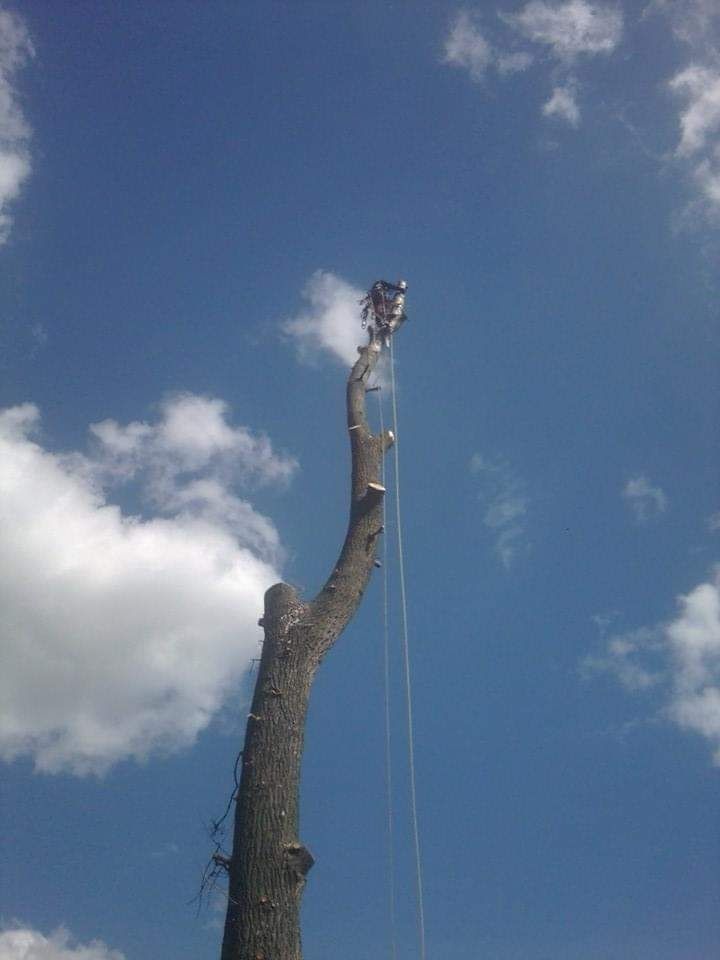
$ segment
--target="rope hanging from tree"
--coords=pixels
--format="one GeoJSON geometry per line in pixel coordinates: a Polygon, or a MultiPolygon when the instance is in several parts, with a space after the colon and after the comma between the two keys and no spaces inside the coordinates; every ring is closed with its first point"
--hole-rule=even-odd
{"type": "MultiPolygon", "coordinates": [[[[390,641],[389,616],[388,521],[385,500],[383,506],[383,525],[385,532],[383,539],[383,592],[382,596],[383,616],[383,671],[385,750],[385,779],[387,830],[387,863],[391,960],[397,960],[397,946],[395,896],[395,865],[394,832],[393,789],[390,690],[390,641]]],[[[377,388],[379,422],[381,433],[385,430],[381,387],[377,388]]],[[[387,469],[383,458],[381,474],[381,482],[387,489],[387,469]]]]}
{"type": "MultiPolygon", "coordinates": [[[[426,960],[425,920],[422,863],[417,802],[411,668],[401,508],[398,430],[398,415],[393,337],[389,336],[390,391],[392,410],[392,430],[394,437],[394,476],[395,526],[400,593],[401,639],[404,678],[412,829],[415,865],[420,960],[426,960]]],[[[389,910],[391,933],[391,956],[396,959],[395,887],[394,876],[394,819],[392,801],[389,656],[389,601],[386,537],[383,549],[383,602],[385,731],[385,752],[389,877],[389,910]]],[[[382,401],[378,393],[380,428],[384,431],[382,401]]],[[[383,464],[382,483],[387,489],[385,468],[383,464]]],[[[385,507],[382,519],[387,520],[385,507]]]]}

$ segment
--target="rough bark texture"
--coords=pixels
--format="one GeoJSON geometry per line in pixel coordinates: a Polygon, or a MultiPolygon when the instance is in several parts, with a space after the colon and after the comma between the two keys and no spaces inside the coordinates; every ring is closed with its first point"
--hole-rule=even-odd
{"type": "Polygon", "coordinates": [[[378,359],[381,345],[375,340],[361,350],[347,383],[347,417],[352,457],[352,476],[349,526],[340,555],[325,585],[311,602],[303,602],[291,586],[280,582],[266,591],[263,625],[265,637],[244,745],[240,783],[237,795],[233,849],[228,866],[229,894],[221,960],[301,960],[299,908],[306,875],[314,860],[298,837],[298,794],[306,715],[312,681],[322,659],[356,611],[372,571],[378,541],[382,532],[383,492],[380,483],[382,457],[393,442],[392,434],[371,435],[364,412],[367,380],[378,359]]]}

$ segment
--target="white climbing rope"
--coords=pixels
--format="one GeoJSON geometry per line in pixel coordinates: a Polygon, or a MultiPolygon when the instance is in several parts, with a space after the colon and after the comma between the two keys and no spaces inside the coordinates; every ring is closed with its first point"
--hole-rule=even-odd
{"type": "Polygon", "coordinates": [[[393,348],[394,337],[390,336],[390,361],[392,412],[393,416],[395,488],[397,552],[398,558],[401,602],[402,640],[406,694],[407,735],[408,743],[412,821],[415,856],[419,936],[420,946],[420,960],[425,960],[426,954],[422,867],[417,808],[414,744],[414,733],[408,622],[402,534],[400,487],[399,452],[399,438],[395,375],[395,362],[393,348]]]}
{"type": "MultiPolygon", "coordinates": [[[[395,905],[395,856],[394,833],[393,790],[391,735],[389,610],[387,524],[386,508],[383,501],[383,525],[385,532],[383,539],[383,662],[384,688],[385,754],[385,775],[387,826],[387,859],[390,933],[390,953],[392,960],[397,960],[396,910],[395,905]]],[[[381,436],[384,431],[383,402],[381,391],[377,391],[380,428],[381,436]]],[[[382,456],[381,477],[382,486],[386,488],[386,473],[385,458],[382,456]]]]}

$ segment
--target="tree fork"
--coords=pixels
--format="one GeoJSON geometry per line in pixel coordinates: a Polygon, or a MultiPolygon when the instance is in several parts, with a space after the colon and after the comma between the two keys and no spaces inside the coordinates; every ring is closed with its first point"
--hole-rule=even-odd
{"type": "Polygon", "coordinates": [[[374,436],[370,431],[364,409],[368,379],[378,361],[381,345],[375,338],[360,353],[347,381],[347,417],[352,459],[350,514],[346,536],[337,562],[322,589],[310,603],[302,601],[293,587],[280,582],[267,590],[262,624],[265,636],[244,743],[241,774],[236,803],[233,850],[227,866],[229,878],[228,901],[221,960],[301,960],[300,900],[313,857],[298,838],[300,764],[303,750],[305,722],[311,687],[318,665],[357,610],[373,568],[377,543],[382,530],[384,489],[380,481],[382,458],[395,440],[390,430],[374,436]]]}

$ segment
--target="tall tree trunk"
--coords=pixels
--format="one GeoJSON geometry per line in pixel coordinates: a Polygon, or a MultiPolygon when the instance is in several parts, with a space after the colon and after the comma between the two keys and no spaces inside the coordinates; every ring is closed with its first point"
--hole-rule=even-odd
{"type": "Polygon", "coordinates": [[[311,602],[303,602],[291,586],[280,582],[266,591],[263,624],[265,636],[251,710],[248,717],[236,803],[233,849],[228,865],[229,893],[221,960],[301,960],[299,909],[306,876],[314,860],[298,837],[298,795],[305,722],[311,686],[319,664],[357,610],[372,570],[383,521],[383,490],[380,482],[382,457],[394,441],[391,431],[375,436],[369,430],[365,410],[366,386],[380,353],[380,340],[372,340],[367,347],[359,348],[359,357],[351,371],[347,385],[347,418],[352,458],[351,504],[348,531],[338,560],[323,588],[311,602]]]}

